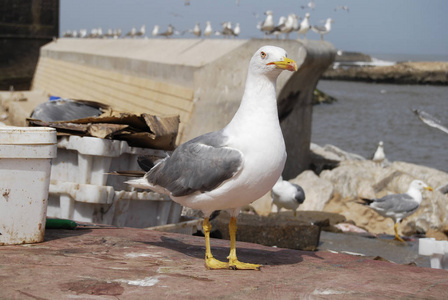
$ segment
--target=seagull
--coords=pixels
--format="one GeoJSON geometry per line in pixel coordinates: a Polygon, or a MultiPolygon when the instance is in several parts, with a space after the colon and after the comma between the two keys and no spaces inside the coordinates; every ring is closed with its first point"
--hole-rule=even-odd
{"type": "Polygon", "coordinates": [[[420,120],[429,126],[432,127],[436,128],[446,133],[448,133],[448,128],[441,124],[440,120],[431,115],[430,114],[420,110],[414,109],[413,112],[417,115],[420,120]]]}
{"type": "Polygon", "coordinates": [[[204,36],[208,36],[207,37],[212,35],[213,31],[210,21],[206,21],[206,26],[204,30],[204,36]]]}
{"type": "Polygon", "coordinates": [[[347,12],[349,12],[349,7],[345,5],[343,6],[338,6],[333,10],[336,11],[340,9],[345,10],[347,12]]]}
{"type": "Polygon", "coordinates": [[[159,34],[160,36],[164,36],[168,38],[169,37],[172,35],[173,35],[174,31],[174,27],[170,24],[169,24],[167,29],[168,30],[164,32],[159,34]]]}
{"type": "Polygon", "coordinates": [[[310,28],[311,27],[309,21],[310,14],[306,12],[305,17],[300,24],[298,30],[298,37],[300,40],[300,35],[304,34],[304,39],[306,39],[306,35],[310,28]]]}
{"type": "Polygon", "coordinates": [[[159,29],[159,25],[155,25],[152,31],[152,36],[155,37],[158,35],[159,29]]]}
{"type": "Polygon", "coordinates": [[[309,4],[308,2],[306,6],[304,5],[301,6],[302,9],[309,8],[313,10],[315,9],[315,4],[313,0],[309,2],[309,4]]]}
{"type": "Polygon", "coordinates": [[[134,27],[132,27],[131,31],[127,32],[125,36],[131,36],[129,37],[134,38],[137,32],[136,28],[134,27]]]}
{"type": "Polygon", "coordinates": [[[260,24],[258,29],[259,29],[266,34],[264,35],[267,36],[274,28],[275,27],[273,17],[273,12],[269,10],[265,12],[266,18],[261,24],[260,24]]]}
{"type": "Polygon", "coordinates": [[[323,26],[312,26],[312,30],[317,33],[320,34],[321,38],[322,41],[323,39],[323,35],[324,35],[331,31],[331,23],[335,23],[333,22],[335,21],[330,18],[329,17],[326,21],[326,24],[323,26]]]}
{"type": "Polygon", "coordinates": [[[169,195],[173,201],[185,206],[203,211],[204,217],[203,225],[206,245],[205,264],[208,269],[245,269],[260,270],[260,265],[244,263],[237,260],[236,251],[236,219],[242,207],[251,203],[270,191],[281,174],[286,160],[285,146],[278,116],[276,96],[276,84],[277,78],[283,70],[297,71],[297,65],[293,60],[288,58],[285,49],[273,46],[265,46],[258,49],[250,60],[244,93],[239,108],[230,123],[221,130],[202,135],[182,144],[168,157],[151,164],[151,160],[140,164],[147,173],[141,178],[126,181],[133,187],[147,189],[169,195]],[[228,210],[231,216],[229,225],[230,241],[230,254],[227,262],[218,261],[212,255],[210,247],[210,236],[211,226],[208,218],[215,210],[228,210]]]}
{"type": "Polygon", "coordinates": [[[296,184],[283,180],[281,175],[278,180],[275,184],[271,191],[271,197],[273,202],[277,207],[277,211],[280,211],[281,208],[289,209],[293,211],[296,217],[296,211],[300,204],[304,203],[305,197],[305,193],[302,187],[296,184]]]}
{"type": "Polygon", "coordinates": [[[281,34],[284,27],[285,27],[286,17],[282,16],[281,16],[277,25],[268,33],[273,34],[277,37],[276,38],[277,40],[280,34],[281,34]]]}
{"type": "Polygon", "coordinates": [[[192,33],[198,37],[202,36],[201,35],[200,23],[196,23],[196,24],[192,32],[194,32],[192,33]]]}
{"type": "Polygon", "coordinates": [[[284,26],[281,31],[283,33],[286,35],[286,39],[289,39],[289,33],[293,31],[294,29],[294,25],[297,21],[296,22],[296,18],[295,14],[289,14],[284,24],[284,26]]]}
{"type": "Polygon", "coordinates": [[[145,25],[142,25],[140,29],[140,30],[135,33],[135,36],[144,36],[146,31],[145,30],[145,25]]]}
{"type": "Polygon", "coordinates": [[[413,180],[411,183],[407,192],[403,194],[391,194],[378,199],[371,199],[361,198],[365,202],[360,204],[366,205],[378,212],[381,216],[392,218],[395,224],[394,226],[395,234],[395,240],[404,241],[398,234],[397,226],[403,219],[412,214],[418,209],[422,201],[422,196],[421,191],[425,189],[433,192],[433,189],[425,183],[419,180],[413,180]]]}
{"type": "Polygon", "coordinates": [[[238,24],[237,22],[233,31],[234,35],[234,37],[239,36],[239,35],[241,31],[239,22],[238,24]]]}
{"type": "Polygon", "coordinates": [[[372,157],[372,161],[381,165],[384,161],[386,157],[385,156],[383,144],[383,141],[380,141],[376,150],[372,157]]]}

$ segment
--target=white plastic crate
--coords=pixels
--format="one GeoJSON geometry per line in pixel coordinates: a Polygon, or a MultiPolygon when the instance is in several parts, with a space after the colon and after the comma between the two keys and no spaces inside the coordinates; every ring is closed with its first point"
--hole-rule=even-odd
{"type": "Polygon", "coordinates": [[[130,147],[126,141],[111,140],[89,137],[70,136],[59,138],[57,145],[58,149],[57,156],[53,161],[49,192],[50,194],[47,211],[47,217],[64,218],[82,222],[90,222],[110,225],[142,228],[179,222],[182,207],[171,200],[167,196],[152,192],[136,192],[124,182],[130,178],[122,176],[108,175],[109,172],[120,170],[140,170],[137,161],[138,155],[152,155],[163,156],[165,151],[144,148],[130,147]]]}

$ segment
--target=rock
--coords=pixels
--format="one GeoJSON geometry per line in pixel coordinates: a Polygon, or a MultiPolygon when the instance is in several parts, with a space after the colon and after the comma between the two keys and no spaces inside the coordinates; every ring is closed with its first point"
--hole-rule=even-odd
{"type": "Polygon", "coordinates": [[[436,229],[430,228],[426,233],[426,237],[429,238],[434,238],[439,241],[448,241],[448,236],[443,232],[436,229]]]}
{"type": "Polygon", "coordinates": [[[401,62],[391,66],[372,66],[329,69],[322,76],[323,79],[360,81],[389,83],[400,84],[423,84],[446,85],[448,84],[448,62],[401,62]]]}
{"type": "MultiPolygon", "coordinates": [[[[296,249],[300,250],[313,251],[318,248],[321,227],[304,220],[302,213],[298,217],[294,217],[289,211],[284,213],[274,213],[267,216],[259,216],[247,214],[240,214],[237,223],[238,229],[236,237],[238,241],[249,242],[270,246],[276,246],[282,248],[296,249]]],[[[231,217],[226,213],[221,213],[218,217],[211,221],[213,231],[218,230],[224,239],[229,239],[228,225],[231,217]]],[[[326,220],[327,218],[322,219],[322,217],[327,215],[320,213],[320,218],[308,218],[315,220],[315,222],[326,220]]],[[[333,213],[332,218],[339,218],[339,220],[343,220],[342,216],[335,217],[333,213]]]]}
{"type": "Polygon", "coordinates": [[[322,104],[329,104],[337,101],[337,99],[323,92],[316,88],[313,93],[313,99],[312,103],[313,105],[322,104]]]}

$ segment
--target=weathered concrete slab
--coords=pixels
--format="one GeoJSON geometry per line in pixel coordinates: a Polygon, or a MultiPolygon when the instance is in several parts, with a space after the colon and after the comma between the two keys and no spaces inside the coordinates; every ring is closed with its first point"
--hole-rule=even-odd
{"type": "MultiPolygon", "coordinates": [[[[64,299],[71,298],[94,299],[102,298],[107,299],[160,299],[164,298],[177,299],[219,298],[228,299],[280,299],[323,298],[331,295],[337,299],[383,299],[387,298],[440,299],[445,298],[448,287],[447,271],[401,265],[354,256],[324,252],[309,252],[276,248],[237,242],[238,256],[242,261],[265,264],[261,271],[206,270],[204,266],[204,253],[203,238],[135,229],[123,229],[63,230],[47,230],[45,243],[0,247],[0,278],[1,282],[0,299],[64,299]]],[[[212,250],[218,259],[224,260],[228,253],[229,241],[212,240],[212,250]]]]}

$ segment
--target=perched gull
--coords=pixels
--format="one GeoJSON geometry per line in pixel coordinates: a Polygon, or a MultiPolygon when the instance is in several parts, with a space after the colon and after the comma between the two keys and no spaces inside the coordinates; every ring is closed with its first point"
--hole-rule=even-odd
{"type": "Polygon", "coordinates": [[[268,33],[276,35],[275,36],[277,40],[279,36],[282,32],[282,31],[286,25],[285,25],[287,18],[283,16],[280,16],[278,24],[268,33]]]}
{"type": "Polygon", "coordinates": [[[417,115],[420,120],[429,126],[436,128],[446,133],[448,133],[448,128],[442,125],[440,121],[428,113],[425,112],[420,110],[420,111],[416,109],[412,111],[417,115]]]}
{"type": "Polygon", "coordinates": [[[135,36],[145,36],[146,31],[145,29],[145,25],[142,25],[140,29],[140,30],[135,33],[135,36]]]}
{"type": "Polygon", "coordinates": [[[326,21],[326,24],[323,26],[312,26],[312,30],[317,33],[320,34],[321,38],[321,40],[323,40],[323,36],[329,32],[331,31],[331,23],[335,23],[333,22],[335,21],[330,18],[329,17],[326,21]]]}
{"type": "Polygon", "coordinates": [[[265,33],[265,36],[269,34],[274,28],[275,27],[273,17],[273,12],[269,10],[265,12],[266,18],[258,27],[261,31],[265,33]]]}
{"type": "Polygon", "coordinates": [[[303,34],[305,39],[306,39],[306,35],[310,28],[311,27],[309,21],[310,14],[306,12],[305,17],[300,24],[298,30],[298,37],[299,39],[301,34],[302,35],[303,34]]]}
{"type": "Polygon", "coordinates": [[[213,31],[210,21],[207,21],[206,24],[206,26],[204,30],[204,36],[208,36],[207,37],[212,35],[213,31]]]}
{"type": "Polygon", "coordinates": [[[383,141],[380,141],[376,150],[372,157],[372,161],[373,161],[381,165],[384,161],[385,160],[385,156],[383,144],[383,141]]]}
{"type": "Polygon", "coordinates": [[[274,186],[271,191],[271,197],[273,202],[277,207],[277,211],[280,211],[281,208],[289,209],[293,211],[296,217],[296,211],[300,204],[304,203],[305,197],[305,193],[302,187],[296,184],[283,180],[282,175],[280,177],[274,186]]]}
{"type": "Polygon", "coordinates": [[[164,36],[168,38],[169,37],[172,35],[173,35],[174,31],[174,27],[170,24],[169,24],[167,29],[168,30],[164,32],[159,34],[160,36],[164,36]]]}
{"type": "Polygon", "coordinates": [[[132,31],[127,32],[125,36],[129,36],[133,38],[134,38],[137,32],[136,28],[134,27],[130,30],[132,31]]]}
{"type": "Polygon", "coordinates": [[[194,35],[197,35],[195,36],[200,37],[201,35],[200,23],[196,23],[194,29],[193,27],[193,31],[192,31],[194,35]]]}
{"type": "Polygon", "coordinates": [[[430,191],[434,190],[429,186],[420,180],[413,180],[411,183],[407,192],[403,194],[391,194],[378,199],[371,199],[361,198],[365,202],[363,204],[372,208],[384,217],[392,218],[395,224],[394,226],[395,234],[395,240],[404,241],[398,234],[397,226],[403,219],[412,214],[418,209],[422,201],[422,196],[421,191],[425,189],[430,191]]]}
{"type": "Polygon", "coordinates": [[[159,25],[155,25],[152,32],[152,36],[156,37],[157,35],[158,37],[159,29],[159,25]]]}
{"type": "Polygon", "coordinates": [[[235,38],[237,35],[238,37],[241,31],[240,26],[240,25],[239,23],[236,23],[233,31],[235,38]]]}
{"type": "Polygon", "coordinates": [[[195,138],[181,145],[168,157],[158,161],[149,169],[150,162],[143,164],[149,170],[144,177],[128,181],[130,185],[139,188],[150,189],[170,196],[172,200],[184,206],[201,210],[205,216],[203,224],[206,244],[205,261],[207,269],[259,269],[260,265],[244,263],[237,260],[236,251],[236,218],[240,212],[240,208],[253,202],[271,190],[283,170],[286,158],[285,146],[278,118],[276,95],[276,84],[277,78],[283,70],[297,71],[297,64],[288,57],[284,49],[272,46],[264,46],[257,51],[250,60],[245,89],[239,109],[227,126],[216,132],[211,132],[195,138]],[[213,258],[210,247],[210,235],[211,227],[209,218],[214,210],[228,210],[231,216],[229,228],[231,242],[229,262],[222,262],[213,258]]]}

